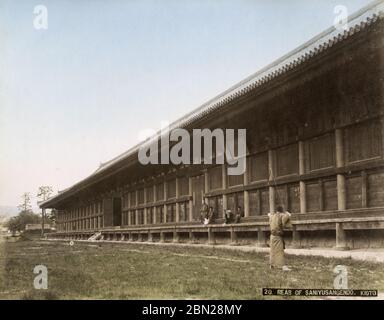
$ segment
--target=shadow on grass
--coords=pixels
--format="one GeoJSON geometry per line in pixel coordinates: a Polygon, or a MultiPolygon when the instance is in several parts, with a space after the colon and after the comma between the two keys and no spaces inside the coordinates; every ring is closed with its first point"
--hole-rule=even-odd
{"type": "Polygon", "coordinates": [[[59,297],[55,292],[51,291],[34,290],[23,294],[20,299],[23,300],[59,300],[59,297]]]}

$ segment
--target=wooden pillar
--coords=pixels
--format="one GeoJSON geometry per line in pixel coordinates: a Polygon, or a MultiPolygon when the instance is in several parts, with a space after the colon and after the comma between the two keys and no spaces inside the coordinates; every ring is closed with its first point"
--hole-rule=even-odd
{"type": "Polygon", "coordinates": [[[205,194],[209,192],[209,176],[208,171],[206,168],[204,171],[204,192],[205,194]]]}
{"type": "Polygon", "coordinates": [[[300,213],[305,213],[307,212],[306,197],[306,186],[304,181],[300,181],[299,184],[300,203],[300,213]]]}
{"type": "Polygon", "coordinates": [[[208,227],[208,244],[215,244],[215,238],[214,233],[212,227],[208,227]]]}
{"type": "MultiPolygon", "coordinates": [[[[166,204],[164,204],[163,209],[163,222],[166,223],[167,221],[167,208],[166,204]]],[[[167,198],[167,183],[165,179],[164,181],[164,199],[166,202],[167,198]]]]}
{"type": "Polygon", "coordinates": [[[261,227],[259,228],[258,229],[258,241],[257,246],[260,247],[265,247],[267,246],[266,242],[266,238],[265,233],[262,229],[261,227]]]}
{"type": "MultiPolygon", "coordinates": [[[[158,223],[157,220],[157,208],[155,205],[153,208],[153,222],[154,224],[158,223]]],[[[157,200],[156,195],[156,185],[154,182],[153,189],[153,201],[155,204],[157,200]]]]}
{"type": "MultiPolygon", "coordinates": [[[[189,202],[189,221],[193,221],[193,199],[190,199],[189,202]]],[[[192,198],[193,197],[192,186],[193,188],[192,177],[190,177],[188,178],[189,190],[189,194],[192,198]]]]}
{"type": "Polygon", "coordinates": [[[348,246],[347,245],[347,240],[345,231],[343,228],[343,227],[342,223],[336,223],[336,249],[341,250],[349,250],[348,246]]]}
{"type": "MultiPolygon", "coordinates": [[[[138,209],[136,209],[135,212],[135,224],[138,225],[139,223],[139,218],[138,220],[139,214],[138,209]]],[[[135,203],[137,207],[138,205],[138,190],[135,190],[135,197],[136,201],[135,203]]]]}
{"type": "Polygon", "coordinates": [[[138,241],[141,242],[143,241],[142,233],[139,232],[138,235],[138,241]]]}
{"type": "Polygon", "coordinates": [[[292,247],[295,248],[300,248],[301,246],[301,235],[299,231],[297,229],[296,225],[293,225],[292,230],[292,247]]]}
{"type": "Polygon", "coordinates": [[[189,242],[194,243],[196,242],[196,239],[193,231],[190,231],[189,234],[189,242]]]}
{"type": "Polygon", "coordinates": [[[337,185],[338,203],[338,210],[342,211],[345,210],[346,210],[346,191],[345,180],[345,176],[341,174],[338,174],[337,177],[337,185]]]}
{"type": "Polygon", "coordinates": [[[303,141],[299,141],[298,143],[299,151],[299,174],[301,175],[305,174],[305,156],[304,147],[304,143],[303,141]]]}
{"type": "Polygon", "coordinates": [[[319,179],[318,183],[319,187],[318,202],[319,200],[319,210],[322,211],[324,210],[325,201],[324,196],[324,184],[322,179],[319,179]]]}
{"type": "Polygon", "coordinates": [[[154,205],[152,213],[153,215],[153,224],[159,223],[157,221],[157,207],[155,206],[154,205]]]}
{"type": "MultiPolygon", "coordinates": [[[[175,217],[175,221],[177,224],[180,220],[180,214],[179,203],[176,202],[176,208],[175,217]]],[[[180,195],[180,192],[179,179],[180,178],[176,177],[176,183],[175,181],[176,187],[176,199],[178,199],[180,195]]]]}
{"type": "Polygon", "coordinates": [[[132,232],[130,232],[128,237],[128,241],[132,242],[133,240],[133,236],[132,232]]]}
{"type": "Polygon", "coordinates": [[[153,242],[153,235],[149,230],[148,233],[148,242],[153,242]]]}
{"type": "MultiPolygon", "coordinates": [[[[122,207],[121,218],[121,226],[125,226],[126,224],[125,218],[125,214],[124,207],[122,207]]],[[[95,219],[93,223],[94,228],[96,228],[97,224],[96,225],[95,219]]]]}
{"type": "Polygon", "coordinates": [[[336,166],[339,168],[344,166],[344,144],[343,133],[343,129],[336,129],[335,132],[335,137],[336,157],[336,166]]]}
{"type": "Polygon", "coordinates": [[[165,240],[165,235],[163,231],[160,231],[160,242],[164,242],[165,240]]]}
{"type": "Polygon", "coordinates": [[[130,192],[127,192],[126,195],[127,195],[126,210],[126,225],[130,225],[130,216],[129,212],[130,206],[130,192]]]}
{"type": "MultiPolygon", "coordinates": [[[[336,129],[335,132],[336,157],[336,164],[337,168],[343,167],[344,165],[344,155],[343,134],[343,130],[341,129],[336,129]]],[[[345,176],[342,174],[337,174],[337,184],[338,206],[338,210],[343,211],[341,210],[346,210],[346,195],[345,176]]]]}
{"type": "Polygon", "coordinates": [[[176,229],[173,231],[173,241],[174,243],[178,243],[179,241],[179,234],[176,229]]]}
{"type": "MultiPolygon", "coordinates": [[[[299,185],[300,205],[300,213],[306,213],[307,211],[306,196],[306,187],[305,182],[300,180],[299,185]]],[[[305,174],[305,160],[304,143],[303,141],[299,141],[299,172],[300,176],[304,174],[305,174]]]]}
{"type": "Polygon", "coordinates": [[[275,210],[275,171],[275,158],[274,151],[272,150],[268,150],[268,159],[269,177],[269,181],[271,185],[269,187],[269,210],[271,213],[276,211],[275,210]]]}
{"type": "MultiPolygon", "coordinates": [[[[223,164],[222,167],[222,187],[224,193],[227,189],[227,169],[225,164],[223,164]]],[[[223,194],[223,209],[222,216],[224,219],[224,211],[227,210],[227,195],[225,194],[223,194]]]]}
{"type": "MultiPolygon", "coordinates": [[[[249,192],[250,191],[246,190],[244,192],[244,217],[248,217],[250,216],[249,201],[249,192]]],[[[244,186],[247,186],[249,182],[248,173],[248,168],[249,160],[250,159],[246,158],[246,166],[244,174],[244,186]]]]}
{"type": "Polygon", "coordinates": [[[246,190],[244,192],[244,217],[248,217],[250,216],[249,199],[249,192],[250,191],[246,190]]]}
{"type": "Polygon", "coordinates": [[[233,227],[232,226],[230,230],[231,244],[236,244],[237,242],[237,234],[233,227]]]}
{"type": "Polygon", "coordinates": [[[270,213],[275,212],[275,187],[273,186],[269,186],[269,211],[272,212],[270,213]]]}
{"type": "Polygon", "coordinates": [[[364,170],[362,173],[362,204],[362,208],[364,208],[368,207],[367,194],[367,174],[364,170]]]}
{"type": "MultiPolygon", "coordinates": [[[[147,209],[148,208],[144,207],[143,212],[144,217],[143,220],[144,225],[148,224],[147,223],[147,209]]],[[[144,185],[144,203],[146,207],[147,199],[147,190],[145,189],[147,189],[144,185]]]]}

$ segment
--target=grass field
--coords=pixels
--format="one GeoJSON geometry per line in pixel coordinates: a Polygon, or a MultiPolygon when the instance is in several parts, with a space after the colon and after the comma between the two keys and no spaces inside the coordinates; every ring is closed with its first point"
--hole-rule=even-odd
{"type": "Polygon", "coordinates": [[[359,262],[349,259],[331,259],[310,257],[288,256],[287,263],[294,268],[290,273],[268,269],[268,255],[259,253],[239,252],[231,250],[198,248],[185,248],[174,246],[161,247],[138,244],[93,244],[77,243],[73,246],[61,242],[26,241],[2,242],[0,254],[0,299],[263,299],[261,287],[301,288],[333,288],[333,270],[336,265],[345,265],[348,269],[348,281],[350,289],[377,289],[384,292],[384,270],[383,265],[365,262],[359,262]],[[48,269],[48,290],[37,290],[33,288],[34,273],[33,268],[37,265],[45,265],[48,269]]]}

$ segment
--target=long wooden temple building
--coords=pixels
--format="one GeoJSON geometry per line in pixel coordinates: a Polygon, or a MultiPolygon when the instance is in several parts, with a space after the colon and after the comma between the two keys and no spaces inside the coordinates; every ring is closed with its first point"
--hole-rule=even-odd
{"type": "Polygon", "coordinates": [[[314,246],[346,248],[384,247],[384,119],[383,115],[384,93],[384,6],[382,1],[377,1],[349,17],[347,29],[332,27],[172,124],[170,128],[183,128],[189,131],[196,128],[245,128],[247,132],[246,172],[242,175],[228,176],[225,164],[175,165],[169,164],[143,165],[138,162],[138,145],[103,165],[88,177],[42,203],[40,208],[54,208],[57,212],[57,231],[49,236],[58,239],[92,239],[123,241],[155,241],[229,243],[247,243],[263,246],[267,245],[269,233],[267,213],[275,210],[276,205],[282,203],[292,214],[293,228],[286,233],[286,245],[294,247],[310,247],[314,246]],[[200,210],[204,200],[215,209],[215,221],[208,225],[203,225],[200,220],[200,210]],[[231,209],[234,213],[239,205],[245,213],[239,223],[223,224],[223,209],[231,209]]]}

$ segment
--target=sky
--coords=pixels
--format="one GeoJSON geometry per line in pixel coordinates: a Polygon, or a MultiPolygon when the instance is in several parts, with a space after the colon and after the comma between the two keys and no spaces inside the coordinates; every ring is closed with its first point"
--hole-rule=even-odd
{"type": "Polygon", "coordinates": [[[371,2],[364,0],[289,0],[187,0],[124,0],[103,1],[99,0],[0,0],[0,206],[18,206],[23,192],[30,192],[35,207],[38,186],[51,185],[55,192],[65,189],[95,171],[100,164],[120,154],[139,142],[139,133],[150,128],[158,131],[164,121],[172,122],[303,43],[332,25],[337,15],[335,6],[344,5],[349,15],[371,2]],[[34,13],[34,8],[42,4],[47,10],[47,28],[35,28],[39,12],[34,13]]]}

